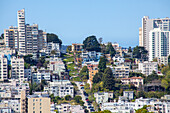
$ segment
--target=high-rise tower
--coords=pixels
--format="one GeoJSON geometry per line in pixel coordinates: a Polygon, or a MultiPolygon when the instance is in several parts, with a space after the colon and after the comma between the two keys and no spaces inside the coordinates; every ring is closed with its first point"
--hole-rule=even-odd
{"type": "Polygon", "coordinates": [[[25,55],[26,53],[26,39],[25,30],[26,32],[25,25],[25,10],[23,9],[21,10],[19,10],[18,13],[18,26],[19,40],[18,39],[19,44],[18,51],[19,49],[19,54],[21,54],[25,55]]]}

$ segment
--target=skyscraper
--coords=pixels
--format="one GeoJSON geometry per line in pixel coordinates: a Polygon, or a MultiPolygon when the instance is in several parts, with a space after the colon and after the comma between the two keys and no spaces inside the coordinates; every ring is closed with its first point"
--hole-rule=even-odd
{"type": "Polygon", "coordinates": [[[18,48],[19,54],[26,55],[26,39],[25,30],[26,32],[25,25],[25,10],[23,9],[18,11],[18,17],[17,15],[18,19],[18,26],[19,40],[18,39],[19,47],[18,48]]]}
{"type": "Polygon", "coordinates": [[[6,47],[17,50],[19,55],[23,55],[32,54],[36,55],[38,51],[43,50],[41,49],[46,49],[47,45],[47,33],[42,30],[39,30],[38,28],[38,24],[28,25],[30,24],[25,24],[25,10],[23,9],[21,10],[19,10],[17,14],[18,18],[18,27],[16,27],[10,26],[9,29],[5,29],[4,31],[4,35],[5,43],[6,47]]]}
{"type": "Polygon", "coordinates": [[[159,29],[161,28],[156,28],[152,30],[149,33],[149,61],[153,61],[154,58],[159,58],[168,56],[170,52],[170,31],[163,31],[159,29]]]}
{"type": "Polygon", "coordinates": [[[149,32],[155,28],[160,28],[161,31],[170,31],[170,18],[166,18],[158,19],[160,18],[156,19],[149,19],[149,18],[148,16],[144,16],[144,18],[142,18],[142,28],[138,30],[140,30],[142,29],[142,35],[141,33],[142,38],[138,40],[143,42],[139,42],[141,43],[141,46],[145,47],[145,49],[149,51],[149,32]]]}

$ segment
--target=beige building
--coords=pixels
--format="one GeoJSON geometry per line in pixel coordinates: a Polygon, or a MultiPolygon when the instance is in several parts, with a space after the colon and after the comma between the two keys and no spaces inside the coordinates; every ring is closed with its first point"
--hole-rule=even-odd
{"type": "Polygon", "coordinates": [[[75,52],[82,51],[83,47],[83,44],[72,44],[72,52],[75,52]]]}
{"type": "Polygon", "coordinates": [[[142,28],[140,26],[139,31],[139,46],[143,46],[142,33],[142,28]]]}
{"type": "Polygon", "coordinates": [[[18,39],[19,35],[18,32],[18,28],[16,27],[10,26],[9,29],[5,29],[4,32],[4,41],[6,48],[17,49],[18,49],[18,39]]]}
{"type": "Polygon", "coordinates": [[[129,66],[120,65],[120,66],[115,67],[114,74],[115,78],[128,78],[129,74],[129,66]]]}
{"type": "Polygon", "coordinates": [[[122,78],[121,81],[123,84],[130,84],[131,83],[135,85],[135,87],[140,87],[138,86],[143,85],[143,78],[141,77],[132,77],[130,78],[122,78]]]}
{"type": "Polygon", "coordinates": [[[50,97],[46,94],[39,94],[41,95],[34,94],[36,95],[31,95],[27,96],[28,100],[28,113],[50,113],[50,97]]]}

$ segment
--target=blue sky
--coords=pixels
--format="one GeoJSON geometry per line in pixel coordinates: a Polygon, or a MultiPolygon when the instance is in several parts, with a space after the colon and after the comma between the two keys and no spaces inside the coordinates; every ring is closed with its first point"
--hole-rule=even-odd
{"type": "Polygon", "coordinates": [[[104,42],[118,42],[121,46],[126,47],[130,46],[134,47],[134,46],[138,45],[138,30],[141,25],[141,20],[143,16],[148,16],[151,18],[159,18],[170,17],[170,0],[26,0],[0,0],[1,7],[0,8],[0,34],[11,25],[17,26],[17,11],[25,7],[26,13],[26,23],[31,24],[35,23],[39,25],[39,29],[46,30],[46,32],[53,33],[57,34],[64,44],[78,43],[82,43],[85,38],[91,35],[95,35],[98,38],[102,37],[104,42]]]}

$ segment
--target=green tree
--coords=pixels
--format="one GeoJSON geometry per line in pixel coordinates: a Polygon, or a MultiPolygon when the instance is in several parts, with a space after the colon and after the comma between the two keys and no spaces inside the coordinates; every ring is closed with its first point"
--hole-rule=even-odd
{"type": "Polygon", "coordinates": [[[96,36],[90,36],[86,38],[83,42],[84,45],[83,48],[88,51],[95,51],[100,52],[101,48],[100,50],[100,45],[96,38],[96,36]]]}
{"type": "Polygon", "coordinates": [[[72,51],[72,46],[67,46],[66,52],[69,53],[72,51]]]}
{"type": "Polygon", "coordinates": [[[161,71],[164,75],[165,74],[170,70],[169,68],[169,65],[164,67],[163,67],[161,71]]]}
{"type": "Polygon", "coordinates": [[[101,72],[97,73],[94,75],[92,82],[93,80],[93,83],[99,83],[102,79],[103,73],[101,72]]]}
{"type": "Polygon", "coordinates": [[[71,96],[69,95],[67,95],[63,98],[68,101],[71,100],[71,96]]]}
{"type": "Polygon", "coordinates": [[[168,81],[164,79],[161,81],[161,86],[165,88],[166,90],[169,86],[168,81]]]}
{"type": "Polygon", "coordinates": [[[153,71],[151,75],[149,75],[144,79],[145,83],[148,83],[154,80],[160,79],[159,78],[159,77],[155,71],[153,71]]]}
{"type": "Polygon", "coordinates": [[[111,90],[115,89],[114,88],[115,82],[112,71],[109,67],[107,67],[104,72],[103,77],[103,81],[102,79],[104,86],[104,88],[111,90]]]}
{"type": "Polygon", "coordinates": [[[84,81],[87,81],[89,78],[89,71],[87,67],[88,66],[84,66],[81,70],[79,74],[81,79],[84,81]]]}
{"type": "Polygon", "coordinates": [[[74,99],[77,103],[81,103],[79,102],[83,99],[82,98],[81,96],[75,96],[74,99]]]}
{"type": "Polygon", "coordinates": [[[47,33],[47,43],[51,42],[55,43],[59,43],[61,47],[62,42],[61,39],[59,39],[57,35],[52,33],[47,33]]]}
{"type": "Polygon", "coordinates": [[[128,51],[128,52],[132,52],[132,50],[131,46],[129,46],[128,51]]]}
{"type": "Polygon", "coordinates": [[[133,50],[133,57],[136,58],[147,59],[147,57],[148,51],[144,49],[146,48],[142,47],[136,46],[133,50]]]}
{"type": "Polygon", "coordinates": [[[104,53],[109,54],[110,54],[111,57],[113,57],[116,53],[115,49],[113,47],[111,42],[108,42],[107,46],[106,47],[106,52],[104,53]]]}
{"type": "Polygon", "coordinates": [[[136,112],[134,113],[149,113],[147,109],[147,105],[144,105],[146,106],[142,106],[144,107],[134,111],[136,112]]]}
{"type": "Polygon", "coordinates": [[[98,64],[99,72],[104,72],[104,71],[106,68],[106,63],[107,59],[103,56],[101,58],[100,56],[99,66],[98,64]]]}

